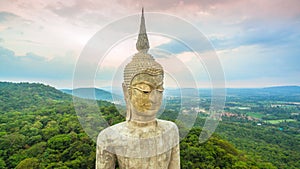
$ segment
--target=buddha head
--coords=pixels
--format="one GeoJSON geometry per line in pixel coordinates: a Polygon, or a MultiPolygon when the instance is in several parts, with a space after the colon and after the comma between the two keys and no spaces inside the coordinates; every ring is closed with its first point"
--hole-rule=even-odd
{"type": "Polygon", "coordinates": [[[154,59],[151,55],[147,53],[149,48],[149,44],[146,32],[145,26],[144,15],[142,11],[140,31],[137,42],[136,47],[139,52],[134,55],[130,63],[127,64],[124,70],[124,80],[123,87],[124,97],[126,102],[127,112],[127,120],[145,121],[149,121],[155,119],[156,114],[161,106],[163,93],[163,84],[164,72],[162,66],[154,60],[154,59]]]}

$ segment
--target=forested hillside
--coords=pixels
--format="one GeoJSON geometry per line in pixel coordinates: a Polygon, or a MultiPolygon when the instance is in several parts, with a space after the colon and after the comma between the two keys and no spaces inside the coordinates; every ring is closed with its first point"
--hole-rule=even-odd
{"type": "MultiPolygon", "coordinates": [[[[58,168],[62,169],[75,168],[94,168],[95,164],[95,150],[96,144],[83,130],[77,118],[72,101],[70,96],[59,91],[52,87],[41,84],[37,84],[21,83],[17,84],[13,83],[0,83],[0,116],[0,168],[15,168],[20,169],[35,168],[58,168]]],[[[245,152],[236,149],[233,145],[226,141],[215,135],[202,145],[198,141],[198,136],[201,130],[200,128],[193,128],[185,138],[180,142],[181,152],[181,165],[183,169],[200,168],[275,168],[271,163],[262,162],[256,158],[255,160],[245,152]]],[[[114,105],[108,102],[98,101],[99,108],[104,118],[111,124],[115,124],[125,119],[120,115],[114,105]]],[[[85,116],[96,117],[92,113],[85,116]]]]}
{"type": "Polygon", "coordinates": [[[52,103],[62,101],[66,101],[66,100],[70,101],[72,97],[69,96],[71,95],[64,94],[60,91],[56,89],[53,87],[41,84],[27,83],[18,83],[4,82],[0,82],[0,111],[2,112],[6,112],[15,110],[22,110],[26,108],[35,107],[41,107],[48,104],[48,103],[52,103]]]}

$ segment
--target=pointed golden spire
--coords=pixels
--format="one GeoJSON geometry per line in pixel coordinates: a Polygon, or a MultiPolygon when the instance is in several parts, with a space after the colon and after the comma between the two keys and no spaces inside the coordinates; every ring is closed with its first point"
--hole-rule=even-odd
{"type": "Polygon", "coordinates": [[[147,52],[150,47],[149,48],[149,43],[146,31],[146,29],[144,15],[144,8],[142,8],[142,13],[140,27],[138,38],[136,45],[136,49],[140,52],[143,51],[147,52]]]}

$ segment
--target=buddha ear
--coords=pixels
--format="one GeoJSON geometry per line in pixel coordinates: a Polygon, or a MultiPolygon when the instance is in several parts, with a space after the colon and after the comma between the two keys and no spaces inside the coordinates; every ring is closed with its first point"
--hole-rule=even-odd
{"type": "Polygon", "coordinates": [[[122,83],[123,93],[126,104],[129,100],[128,100],[130,95],[129,92],[129,91],[125,83],[122,83]]]}
{"type": "Polygon", "coordinates": [[[126,120],[129,121],[131,120],[131,116],[130,101],[130,93],[129,95],[130,89],[129,91],[125,83],[122,83],[122,85],[124,97],[126,104],[126,120]]]}

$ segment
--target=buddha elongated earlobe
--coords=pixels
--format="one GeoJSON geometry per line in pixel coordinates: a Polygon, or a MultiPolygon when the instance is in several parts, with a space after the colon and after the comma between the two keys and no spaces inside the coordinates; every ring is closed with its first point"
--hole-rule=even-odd
{"type": "Polygon", "coordinates": [[[130,104],[130,95],[129,91],[130,92],[128,88],[125,83],[122,83],[123,92],[126,105],[126,120],[129,121],[131,120],[131,115],[132,117],[131,113],[132,115],[130,104]]]}

